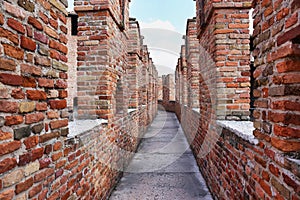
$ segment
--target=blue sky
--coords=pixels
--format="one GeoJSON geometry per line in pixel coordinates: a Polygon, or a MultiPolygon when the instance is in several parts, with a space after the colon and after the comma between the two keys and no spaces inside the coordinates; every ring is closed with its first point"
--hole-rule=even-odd
{"type": "MultiPolygon", "coordinates": [[[[196,16],[196,3],[192,0],[131,0],[130,5],[130,17],[136,18],[139,22],[141,28],[141,32],[144,37],[144,42],[148,47],[151,56],[158,70],[160,75],[165,74],[174,73],[178,59],[180,55],[180,51],[181,45],[185,42],[182,38],[186,31],[186,23],[188,18],[192,18],[196,16]]],[[[73,10],[73,0],[69,0],[69,6],[68,10],[73,10]]]]}
{"type": "Polygon", "coordinates": [[[130,4],[130,17],[136,17],[140,22],[145,23],[149,23],[157,21],[168,22],[175,27],[175,30],[183,34],[185,33],[186,22],[188,18],[192,18],[196,16],[195,5],[195,1],[191,0],[132,0],[130,4]]]}

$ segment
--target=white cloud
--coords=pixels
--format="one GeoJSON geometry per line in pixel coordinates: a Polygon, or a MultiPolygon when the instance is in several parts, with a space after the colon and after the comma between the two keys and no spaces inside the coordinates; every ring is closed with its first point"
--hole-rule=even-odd
{"type": "Polygon", "coordinates": [[[169,30],[176,31],[176,29],[174,25],[169,21],[155,20],[156,21],[148,22],[144,22],[140,21],[139,23],[141,28],[152,28],[165,29],[169,30]]]}

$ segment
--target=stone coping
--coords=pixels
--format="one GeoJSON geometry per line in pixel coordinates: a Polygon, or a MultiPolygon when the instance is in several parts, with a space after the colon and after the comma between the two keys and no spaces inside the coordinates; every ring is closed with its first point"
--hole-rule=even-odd
{"type": "Polygon", "coordinates": [[[71,138],[75,137],[92,129],[100,125],[109,123],[107,122],[109,121],[102,119],[97,119],[95,120],[76,120],[71,122],[70,121],[68,125],[69,131],[68,137],[71,138]]]}
{"type": "Polygon", "coordinates": [[[252,144],[256,145],[260,142],[254,137],[253,132],[255,129],[253,125],[253,122],[249,121],[233,121],[221,120],[217,120],[217,124],[224,128],[225,128],[231,131],[237,135],[245,140],[250,142],[252,144]]]}

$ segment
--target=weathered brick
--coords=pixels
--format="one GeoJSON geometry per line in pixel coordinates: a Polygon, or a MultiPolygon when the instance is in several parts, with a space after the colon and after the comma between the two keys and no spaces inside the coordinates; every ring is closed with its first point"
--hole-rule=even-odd
{"type": "Polygon", "coordinates": [[[32,100],[46,100],[47,98],[47,96],[45,92],[44,91],[34,90],[27,90],[26,93],[28,98],[32,100]]]}
{"type": "Polygon", "coordinates": [[[68,120],[66,119],[62,120],[52,121],[50,123],[50,128],[52,129],[56,129],[68,126],[68,120]]]}
{"type": "Polygon", "coordinates": [[[0,172],[1,174],[10,170],[16,167],[17,166],[17,162],[15,158],[5,158],[5,159],[0,161],[0,172]]]}
{"type": "Polygon", "coordinates": [[[24,126],[26,127],[22,127],[14,129],[14,139],[17,140],[21,140],[23,138],[29,137],[31,133],[31,130],[29,126],[24,126]]]}
{"type": "Polygon", "coordinates": [[[13,98],[18,99],[24,99],[25,98],[25,94],[21,88],[15,88],[17,89],[13,89],[11,95],[13,98]]]}
{"type": "Polygon", "coordinates": [[[0,100],[0,110],[1,112],[10,113],[16,113],[18,110],[18,103],[14,102],[7,101],[3,100],[0,100]]]}
{"type": "Polygon", "coordinates": [[[43,188],[43,185],[41,184],[39,184],[35,186],[29,190],[28,197],[31,198],[35,196],[41,192],[43,188]]]}
{"type": "Polygon", "coordinates": [[[271,184],[276,188],[279,193],[287,199],[289,199],[290,193],[288,189],[277,180],[274,178],[271,179],[271,184]]]}
{"type": "Polygon", "coordinates": [[[30,149],[38,145],[39,141],[39,137],[37,136],[31,136],[33,137],[29,137],[24,140],[24,142],[23,142],[26,147],[26,149],[30,149]]]}
{"type": "Polygon", "coordinates": [[[55,86],[56,88],[65,89],[68,87],[67,82],[66,82],[62,80],[57,80],[55,84],[55,86]]]}
{"type": "Polygon", "coordinates": [[[25,178],[24,172],[23,169],[17,169],[19,170],[12,171],[12,172],[8,174],[3,177],[3,185],[4,187],[8,187],[13,185],[19,182],[21,182],[22,179],[25,178]]]}
{"type": "Polygon", "coordinates": [[[65,54],[67,54],[68,49],[67,48],[67,47],[62,44],[59,43],[53,40],[50,40],[49,45],[49,47],[57,50],[65,54]]]}
{"type": "Polygon", "coordinates": [[[60,136],[59,132],[54,132],[45,134],[39,136],[39,141],[40,143],[44,143],[54,138],[56,138],[60,136]]]}
{"type": "Polygon", "coordinates": [[[22,7],[26,10],[30,12],[34,12],[35,8],[35,4],[33,2],[25,0],[18,0],[18,5],[22,7]]]}
{"type": "Polygon", "coordinates": [[[49,36],[55,39],[59,39],[59,36],[56,31],[55,32],[52,28],[45,26],[44,29],[45,33],[49,36]]]}
{"type": "Polygon", "coordinates": [[[271,140],[271,144],[278,149],[284,152],[296,152],[300,150],[300,143],[299,141],[295,141],[283,140],[276,138],[272,138],[271,140]]]}
{"type": "Polygon", "coordinates": [[[37,103],[36,106],[36,110],[39,111],[46,111],[47,109],[48,104],[45,102],[40,102],[42,103],[37,103]]]}
{"type": "Polygon", "coordinates": [[[11,153],[17,150],[21,147],[21,142],[19,141],[11,141],[13,142],[9,142],[0,144],[0,155],[4,155],[10,153],[11,153]]]}
{"type": "Polygon", "coordinates": [[[33,184],[33,178],[31,177],[29,178],[23,182],[20,183],[16,185],[16,191],[15,189],[16,194],[18,194],[24,191],[29,189],[33,184]]]}
{"type": "Polygon", "coordinates": [[[42,123],[32,126],[32,132],[35,134],[40,134],[44,128],[44,124],[42,123]]]}
{"type": "Polygon", "coordinates": [[[52,79],[40,78],[38,80],[39,87],[52,88],[54,87],[54,81],[52,79]]]}
{"type": "Polygon", "coordinates": [[[24,51],[21,49],[17,47],[12,46],[8,44],[2,44],[4,48],[4,51],[6,55],[19,60],[23,60],[24,58],[24,51]]]}
{"type": "Polygon", "coordinates": [[[5,125],[8,126],[15,125],[23,123],[23,116],[18,115],[16,116],[6,116],[5,118],[6,122],[5,120],[5,125]]]}
{"type": "MultiPolygon", "coordinates": [[[[2,58],[0,58],[0,64],[1,62],[0,69],[4,70],[13,71],[16,69],[16,64],[13,60],[2,58]]],[[[0,31],[0,35],[1,37],[1,33],[0,31]]],[[[1,27],[0,30],[1,32],[1,27]]]]}
{"type": "Polygon", "coordinates": [[[45,159],[40,159],[39,161],[40,165],[40,169],[43,169],[48,167],[52,162],[50,158],[43,158],[45,159]]]}
{"type": "Polygon", "coordinates": [[[44,148],[38,148],[33,150],[32,149],[32,154],[31,161],[34,161],[41,158],[43,156],[44,152],[44,148]]]}
{"type": "Polygon", "coordinates": [[[39,76],[42,74],[42,69],[39,67],[34,66],[26,64],[21,64],[21,70],[22,74],[29,74],[39,76]]]}
{"type": "Polygon", "coordinates": [[[4,140],[11,139],[13,138],[13,134],[9,132],[5,132],[0,130],[0,140],[4,140]]]}
{"type": "Polygon", "coordinates": [[[47,67],[50,67],[51,65],[50,59],[46,57],[41,56],[37,56],[36,58],[35,56],[35,64],[40,65],[47,67]]]}
{"type": "Polygon", "coordinates": [[[31,162],[31,153],[24,153],[26,154],[19,155],[19,160],[18,165],[20,166],[24,166],[29,163],[31,162]]]}
{"type": "Polygon", "coordinates": [[[54,60],[52,64],[53,64],[52,67],[59,70],[64,71],[68,71],[68,66],[65,64],[61,62],[56,61],[54,60]]]}
{"type": "Polygon", "coordinates": [[[14,190],[12,189],[7,189],[9,190],[1,191],[0,194],[0,199],[3,200],[12,200],[14,196],[14,190]]]}
{"type": "Polygon", "coordinates": [[[34,34],[34,39],[38,40],[38,41],[43,43],[46,44],[47,44],[49,40],[47,36],[45,34],[38,32],[35,31],[34,34]]]}
{"type": "Polygon", "coordinates": [[[27,113],[31,112],[35,110],[35,102],[21,102],[19,105],[19,112],[22,113],[27,113]]]}
{"type": "Polygon", "coordinates": [[[44,120],[45,118],[44,114],[42,113],[36,113],[32,114],[26,114],[25,117],[25,123],[28,124],[36,123],[44,120]]]}
{"type": "Polygon", "coordinates": [[[54,174],[54,169],[50,168],[47,168],[34,175],[34,182],[36,183],[46,179],[48,177],[54,174]]]}

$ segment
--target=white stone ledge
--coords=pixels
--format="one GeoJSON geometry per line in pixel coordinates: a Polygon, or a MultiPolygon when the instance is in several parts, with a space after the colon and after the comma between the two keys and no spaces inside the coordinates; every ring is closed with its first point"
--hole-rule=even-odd
{"type": "Polygon", "coordinates": [[[200,113],[200,108],[192,108],[192,110],[198,113],[200,113]]]}
{"type": "Polygon", "coordinates": [[[126,112],[131,113],[137,111],[137,109],[128,109],[128,111],[126,112]]]}
{"type": "Polygon", "coordinates": [[[70,121],[68,125],[69,131],[68,137],[71,138],[75,137],[98,126],[103,124],[107,124],[108,122],[107,120],[101,119],[97,119],[95,120],[76,120],[71,122],[70,121]]]}
{"type": "Polygon", "coordinates": [[[254,129],[253,124],[253,122],[249,121],[234,121],[218,120],[217,123],[218,125],[231,131],[243,139],[250,142],[252,144],[253,144],[257,145],[259,141],[257,140],[253,134],[254,129]]]}

